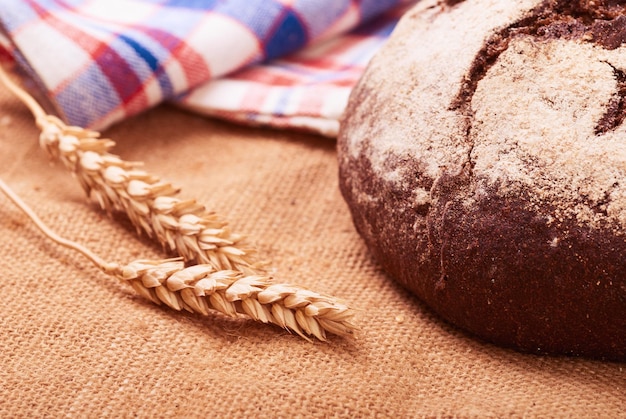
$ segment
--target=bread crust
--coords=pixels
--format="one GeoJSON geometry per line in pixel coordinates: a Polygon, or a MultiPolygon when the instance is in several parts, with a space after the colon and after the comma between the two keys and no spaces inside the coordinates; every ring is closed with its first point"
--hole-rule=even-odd
{"type": "Polygon", "coordinates": [[[576,355],[626,360],[626,170],[626,1],[521,1],[471,0],[447,2],[424,0],[405,16],[386,47],[374,58],[350,99],[338,140],[340,188],[351,210],[356,227],[381,265],[393,276],[447,320],[491,342],[529,352],[576,355]]]}

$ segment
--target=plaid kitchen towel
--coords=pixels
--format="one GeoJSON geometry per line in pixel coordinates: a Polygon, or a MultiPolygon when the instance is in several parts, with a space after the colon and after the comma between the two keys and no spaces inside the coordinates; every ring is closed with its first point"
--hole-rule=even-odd
{"type": "Polygon", "coordinates": [[[61,117],[71,124],[100,129],[166,100],[172,101],[199,112],[241,122],[307,129],[331,136],[336,135],[339,119],[350,91],[372,55],[385,39],[402,13],[415,1],[401,0],[1,0],[0,5],[1,48],[32,78],[51,100],[61,117]]]}

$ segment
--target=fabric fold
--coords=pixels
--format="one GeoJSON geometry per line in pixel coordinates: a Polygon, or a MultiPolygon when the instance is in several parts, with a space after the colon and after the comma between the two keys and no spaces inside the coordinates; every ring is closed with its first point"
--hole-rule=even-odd
{"type": "Polygon", "coordinates": [[[355,84],[368,60],[381,44],[410,1],[403,0],[98,0],[4,0],[0,6],[0,23],[5,39],[0,45],[37,84],[56,107],[58,114],[69,123],[100,130],[164,101],[172,101],[199,112],[239,122],[305,129],[333,136],[351,88],[355,84]]]}

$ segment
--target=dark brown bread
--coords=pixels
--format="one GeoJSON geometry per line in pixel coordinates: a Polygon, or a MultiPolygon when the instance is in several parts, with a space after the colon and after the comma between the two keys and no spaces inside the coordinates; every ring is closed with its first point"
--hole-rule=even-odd
{"type": "Polygon", "coordinates": [[[491,342],[529,352],[586,356],[626,360],[626,126],[626,1],[518,1],[473,0],[446,2],[423,0],[404,18],[387,46],[375,57],[350,99],[338,141],[341,190],[352,211],[354,223],[382,267],[447,320],[491,342]]]}

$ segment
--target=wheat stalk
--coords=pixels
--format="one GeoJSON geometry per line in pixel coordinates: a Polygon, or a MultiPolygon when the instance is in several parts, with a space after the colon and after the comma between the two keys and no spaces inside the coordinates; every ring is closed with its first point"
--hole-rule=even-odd
{"type": "Polygon", "coordinates": [[[354,326],[350,321],[354,312],[339,300],[293,285],[276,283],[266,274],[261,261],[256,258],[257,251],[246,244],[243,236],[231,233],[225,222],[194,200],[182,200],[174,196],[180,191],[156,176],[140,169],[141,162],[128,162],[109,152],[115,143],[108,139],[101,139],[98,132],[64,124],[59,118],[46,114],[38,103],[27,93],[11,80],[0,66],[0,79],[31,111],[41,132],[40,145],[73,173],[89,196],[94,197],[106,212],[124,211],[139,232],[143,231],[180,255],[190,266],[178,259],[157,261],[139,260],[124,266],[108,263],[78,244],[59,237],[49,229],[0,181],[3,190],[38,226],[47,236],[58,243],[82,253],[104,272],[129,282],[139,294],[158,304],[164,303],[174,309],[207,314],[210,308],[231,316],[243,315],[265,323],[272,323],[305,337],[309,335],[325,340],[327,332],[343,335],[353,332],[354,326]]]}
{"type": "Polygon", "coordinates": [[[350,321],[353,312],[348,307],[335,299],[300,287],[273,283],[270,277],[262,275],[249,275],[229,270],[218,271],[210,264],[187,266],[180,259],[152,260],[138,260],[125,265],[107,262],[82,245],[58,236],[0,179],[0,190],[27,215],[46,236],[59,244],[79,252],[85,256],[105,273],[128,282],[142,296],[159,305],[163,303],[177,311],[186,310],[192,313],[208,314],[212,309],[232,317],[245,316],[261,322],[274,324],[304,337],[313,336],[325,342],[327,332],[342,335],[350,334],[354,327],[350,321]]]}
{"type": "Polygon", "coordinates": [[[143,231],[188,261],[211,265],[217,270],[235,270],[250,274],[264,272],[265,262],[258,259],[256,250],[247,243],[242,235],[232,233],[224,220],[194,200],[182,200],[176,197],[180,190],[156,176],[140,169],[143,163],[126,161],[109,152],[115,145],[114,141],[100,138],[99,132],[67,125],[57,117],[46,114],[38,103],[12,81],[0,67],[0,80],[27,105],[35,117],[36,123],[41,130],[40,145],[53,157],[61,161],[75,176],[87,194],[96,200],[106,212],[124,211],[139,232],[143,231]]]}

